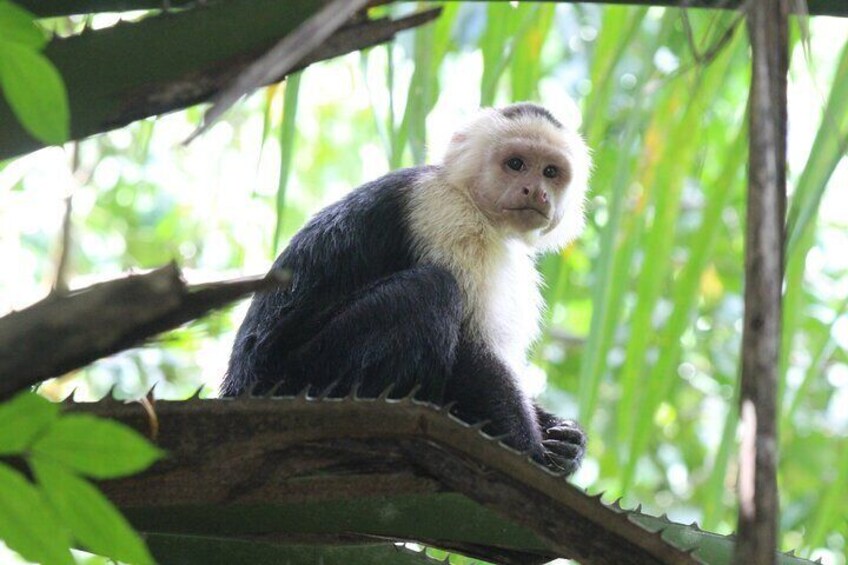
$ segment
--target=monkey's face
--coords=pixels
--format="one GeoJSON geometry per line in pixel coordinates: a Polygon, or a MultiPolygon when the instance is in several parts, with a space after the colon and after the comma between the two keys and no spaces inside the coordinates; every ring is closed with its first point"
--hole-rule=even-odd
{"type": "Polygon", "coordinates": [[[521,236],[546,233],[556,227],[563,215],[563,201],[572,177],[570,162],[566,153],[542,139],[524,138],[512,138],[492,146],[480,176],[472,188],[472,196],[477,206],[491,222],[505,232],[521,236]]]}
{"type": "Polygon", "coordinates": [[[579,234],[584,225],[584,203],[591,163],[588,148],[578,133],[554,119],[540,107],[525,104],[508,107],[503,111],[486,109],[455,133],[445,155],[444,168],[447,181],[459,189],[468,192],[476,207],[504,237],[517,237],[540,250],[559,249],[579,234]]]}

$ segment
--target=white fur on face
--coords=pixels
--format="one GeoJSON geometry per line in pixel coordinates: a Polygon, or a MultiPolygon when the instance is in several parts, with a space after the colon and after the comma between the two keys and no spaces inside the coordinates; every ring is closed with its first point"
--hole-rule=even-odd
{"type": "Polygon", "coordinates": [[[515,139],[537,140],[540,144],[559,149],[564,153],[570,164],[571,179],[561,203],[562,216],[558,224],[551,230],[538,233],[528,239],[533,246],[542,251],[562,249],[582,232],[585,225],[584,204],[591,167],[591,161],[588,148],[579,133],[565,125],[561,129],[540,116],[524,115],[506,119],[498,110],[489,108],[483,110],[456,133],[445,154],[444,163],[449,183],[459,187],[468,187],[481,176],[481,168],[494,165],[492,159],[502,146],[515,139]]]}
{"type": "Polygon", "coordinates": [[[409,224],[419,261],[444,266],[454,274],[463,292],[466,323],[517,375],[524,371],[528,348],[538,337],[542,298],[539,290],[540,278],[534,264],[534,257],[539,250],[560,249],[580,233],[584,225],[583,208],[590,166],[588,150],[579,134],[566,128],[558,128],[539,116],[523,116],[507,119],[496,110],[487,108],[458,132],[449,147],[442,166],[428,173],[413,188],[410,198],[409,224]],[[562,219],[550,231],[542,230],[530,238],[509,238],[480,211],[472,199],[469,188],[480,175],[482,167],[491,166],[491,156],[499,144],[514,138],[538,139],[541,143],[562,149],[569,159],[571,180],[562,203],[562,219]]]}

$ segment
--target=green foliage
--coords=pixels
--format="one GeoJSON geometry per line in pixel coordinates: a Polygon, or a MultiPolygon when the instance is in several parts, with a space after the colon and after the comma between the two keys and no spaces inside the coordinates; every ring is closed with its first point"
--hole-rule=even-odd
{"type": "Polygon", "coordinates": [[[41,563],[71,564],[74,562],[69,551],[70,537],[66,529],[62,526],[53,509],[49,507],[42,493],[19,472],[0,462],[0,538],[12,549],[28,560],[41,563]]]}
{"type": "Polygon", "coordinates": [[[72,468],[54,464],[48,456],[36,455],[30,462],[34,475],[45,496],[61,521],[68,528],[75,539],[88,550],[124,562],[136,564],[152,564],[153,560],[143,542],[116,508],[96,488],[73,472],[72,468]]]}
{"type": "Polygon", "coordinates": [[[41,53],[47,42],[46,34],[36,24],[33,15],[7,0],[0,0],[0,85],[8,103],[25,129],[35,137],[47,143],[56,144],[64,142],[69,136],[70,120],[67,95],[61,76],[51,62],[41,53]]]}
{"type": "Polygon", "coordinates": [[[90,551],[129,563],[137,564],[154,563],[144,543],[112,504],[82,476],[100,479],[120,477],[143,470],[161,457],[162,453],[133,431],[119,424],[86,415],[59,415],[58,406],[33,393],[25,392],[0,406],[0,454],[26,461],[34,476],[34,484],[18,471],[0,461],[0,540],[28,560],[50,564],[75,563],[68,548],[81,546],[90,551]]]}
{"type": "Polygon", "coordinates": [[[97,479],[113,478],[133,474],[145,469],[163,455],[161,451],[157,449],[134,431],[117,423],[84,414],[64,416],[47,429],[29,446],[32,454],[78,473],[97,479]]]}
{"type": "Polygon", "coordinates": [[[0,28],[3,32],[3,41],[17,44],[35,50],[42,50],[47,45],[47,36],[37,25],[34,20],[34,16],[30,13],[7,0],[3,0],[0,4],[0,28]]]}
{"type": "Polygon", "coordinates": [[[848,82],[838,78],[848,75],[848,43],[843,47],[836,72],[836,76],[822,116],[822,123],[828,125],[818,129],[807,163],[798,181],[798,185],[792,199],[788,217],[788,236],[787,249],[789,256],[793,255],[804,231],[816,215],[829,178],[848,149],[848,82]]]}
{"type": "Polygon", "coordinates": [[[0,404],[0,455],[9,455],[20,454],[31,445],[44,430],[55,425],[60,411],[56,404],[46,401],[40,396],[33,394],[21,394],[12,401],[0,404]]]}
{"type": "MultiPolygon", "coordinates": [[[[677,81],[674,87],[688,91],[688,100],[680,118],[675,116],[674,102],[684,98],[683,92],[672,90],[669,95],[670,106],[661,106],[655,116],[677,120],[676,124],[661,124],[668,133],[668,145],[660,150],[661,160],[656,165],[654,184],[661,190],[654,190],[654,220],[647,233],[645,244],[645,261],[641,269],[637,299],[632,318],[632,335],[626,350],[626,360],[621,372],[622,390],[622,412],[632,417],[619,419],[619,435],[630,438],[622,480],[622,491],[626,492],[634,476],[638,453],[643,453],[653,429],[653,423],[640,416],[644,413],[655,413],[675,382],[671,379],[652,378],[645,387],[641,382],[647,356],[647,348],[655,329],[652,319],[662,294],[670,292],[664,281],[675,267],[673,254],[674,238],[668,236],[677,230],[683,189],[691,166],[704,142],[700,125],[710,102],[718,96],[732,58],[744,48],[744,41],[734,41],[702,74],[692,77],[692,85],[683,80],[677,81]]],[[[722,196],[732,194],[728,186],[738,186],[745,153],[741,146],[743,138],[741,134],[736,137],[736,153],[729,153],[728,169],[720,180],[720,191],[707,192],[709,199],[701,224],[701,234],[692,240],[689,262],[680,270],[672,292],[674,309],[657,339],[662,346],[654,369],[661,375],[669,375],[679,363],[680,342],[686,327],[691,324],[696,298],[700,290],[697,285],[703,274],[710,248],[701,248],[714,240],[713,232],[721,225],[717,215],[724,208],[722,196]]]]}

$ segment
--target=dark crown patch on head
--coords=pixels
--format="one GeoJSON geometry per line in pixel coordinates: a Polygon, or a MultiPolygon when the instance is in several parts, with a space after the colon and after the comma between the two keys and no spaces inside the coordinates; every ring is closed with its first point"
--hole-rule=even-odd
{"type": "Polygon", "coordinates": [[[548,110],[541,106],[531,103],[518,103],[502,108],[500,111],[502,115],[508,119],[514,119],[523,116],[531,116],[540,117],[546,120],[559,129],[563,128],[562,123],[555,118],[548,110]]]}

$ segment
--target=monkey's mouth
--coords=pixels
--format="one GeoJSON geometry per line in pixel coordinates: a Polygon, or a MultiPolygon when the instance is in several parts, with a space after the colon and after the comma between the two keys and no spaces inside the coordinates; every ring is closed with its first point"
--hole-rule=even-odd
{"type": "Polygon", "coordinates": [[[548,215],[541,210],[537,208],[530,206],[526,206],[524,207],[506,208],[506,210],[516,212],[532,212],[540,216],[546,220],[550,220],[549,219],[548,215]]]}

